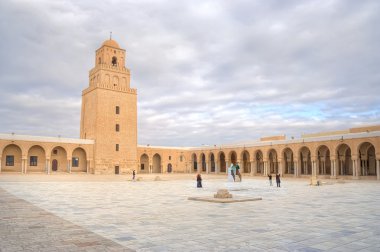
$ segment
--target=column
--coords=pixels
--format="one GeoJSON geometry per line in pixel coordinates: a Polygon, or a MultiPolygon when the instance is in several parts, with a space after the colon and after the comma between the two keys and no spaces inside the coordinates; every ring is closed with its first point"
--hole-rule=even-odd
{"type": "Polygon", "coordinates": [[[22,158],[22,170],[26,175],[27,171],[27,159],[26,158],[22,158]]]}
{"type": "Polygon", "coordinates": [[[282,178],[283,174],[283,169],[282,171],[283,166],[283,162],[284,161],[280,160],[278,162],[278,172],[281,176],[282,178]]]}
{"type": "Polygon", "coordinates": [[[251,160],[250,162],[251,168],[251,175],[254,176],[256,175],[257,170],[256,165],[257,165],[255,161],[251,160]]]}
{"type": "Polygon", "coordinates": [[[316,161],[314,160],[312,160],[312,174],[311,174],[313,178],[316,178],[317,176],[317,168],[316,161]]]}
{"type": "Polygon", "coordinates": [[[380,180],[380,160],[376,160],[376,168],[377,180],[380,180]]]}
{"type": "Polygon", "coordinates": [[[0,154],[0,172],[1,174],[2,166],[2,156],[0,154]]]}
{"type": "Polygon", "coordinates": [[[352,161],[353,167],[352,165],[353,169],[353,175],[354,179],[359,179],[359,166],[358,164],[359,160],[355,159],[353,159],[352,161]]]}
{"type": "Polygon", "coordinates": [[[48,174],[49,174],[48,169],[48,160],[46,157],[45,162],[45,173],[48,174]]]}
{"type": "Polygon", "coordinates": [[[47,173],[50,174],[51,169],[51,165],[50,158],[47,158],[47,173]]]}
{"type": "Polygon", "coordinates": [[[299,161],[298,160],[294,160],[294,177],[298,177],[298,163],[299,161]]]}
{"type": "Polygon", "coordinates": [[[71,173],[71,161],[69,158],[67,161],[67,167],[68,173],[71,173]]]}
{"type": "Polygon", "coordinates": [[[268,161],[264,161],[264,171],[263,175],[266,176],[269,174],[268,171],[268,161]]]}
{"type": "Polygon", "coordinates": [[[230,161],[226,159],[225,161],[226,169],[225,173],[228,174],[228,169],[230,165],[230,161]]]}
{"type": "Polygon", "coordinates": [[[220,161],[218,159],[215,163],[215,174],[218,174],[220,169],[219,170],[219,165],[220,161]]]}
{"type": "Polygon", "coordinates": [[[201,173],[202,171],[202,162],[197,162],[197,173],[201,173]]]}
{"type": "Polygon", "coordinates": [[[331,163],[331,173],[330,178],[336,178],[336,171],[335,167],[336,169],[335,165],[336,161],[335,159],[331,159],[330,161],[331,163]]]}
{"type": "Polygon", "coordinates": [[[206,173],[209,174],[209,162],[206,162],[206,173]]]}
{"type": "Polygon", "coordinates": [[[90,167],[90,162],[92,161],[88,160],[87,159],[86,172],[88,175],[90,167]]]}

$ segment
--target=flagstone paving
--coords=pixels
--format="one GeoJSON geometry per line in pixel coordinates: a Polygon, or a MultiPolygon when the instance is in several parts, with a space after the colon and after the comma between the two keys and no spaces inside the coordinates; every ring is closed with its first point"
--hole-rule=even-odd
{"type": "MultiPolygon", "coordinates": [[[[115,180],[95,181],[90,176],[70,181],[70,178],[58,181],[48,181],[45,176],[42,181],[14,181],[0,180],[0,187],[18,198],[26,201],[36,207],[72,224],[62,225],[62,230],[70,229],[70,225],[94,233],[130,249],[141,251],[329,251],[380,251],[380,183],[375,181],[353,181],[317,187],[308,186],[307,180],[284,179],[281,188],[270,187],[266,180],[249,178],[240,183],[229,183],[222,179],[204,179],[202,189],[195,188],[195,180],[186,179],[165,181],[145,181],[133,182],[119,179],[115,180]],[[193,201],[187,200],[188,197],[203,197],[213,195],[219,188],[228,188],[233,195],[241,197],[263,197],[262,201],[242,202],[228,204],[193,201]]],[[[12,237],[0,235],[0,251],[7,251],[3,241],[16,246],[18,239],[30,239],[30,237],[17,236],[17,229],[12,237]]],[[[24,217],[29,218],[26,222],[32,223],[35,216],[24,211],[15,222],[24,221],[24,217]]],[[[71,233],[72,239],[81,242],[95,242],[95,239],[83,239],[80,234],[71,233]]],[[[52,243],[49,235],[45,242],[52,243]]],[[[7,229],[13,229],[9,221],[7,229]]],[[[99,247],[91,251],[103,251],[99,247]]]]}

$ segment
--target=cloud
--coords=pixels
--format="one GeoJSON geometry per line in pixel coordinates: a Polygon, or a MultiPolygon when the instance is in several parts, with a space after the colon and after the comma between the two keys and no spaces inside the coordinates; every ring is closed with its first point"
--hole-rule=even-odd
{"type": "Polygon", "coordinates": [[[263,136],[281,134],[292,136],[323,130],[336,130],[355,126],[380,123],[380,106],[377,95],[380,91],[378,67],[380,62],[378,47],[380,36],[377,26],[380,21],[380,3],[373,1],[264,1],[114,1],[107,3],[100,1],[6,1],[0,3],[0,30],[2,37],[0,44],[0,117],[0,132],[9,132],[77,137],[79,133],[81,91],[88,85],[88,72],[94,65],[94,52],[113,30],[113,38],[127,51],[127,67],[131,69],[132,77],[131,85],[138,89],[138,122],[139,144],[182,146],[249,141],[263,136]]]}

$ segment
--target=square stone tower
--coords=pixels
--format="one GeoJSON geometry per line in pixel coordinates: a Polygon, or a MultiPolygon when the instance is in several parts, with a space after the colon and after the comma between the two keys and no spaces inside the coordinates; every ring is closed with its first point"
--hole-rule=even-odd
{"type": "Polygon", "coordinates": [[[100,48],[96,50],[95,67],[89,72],[89,87],[82,91],[81,126],[80,137],[84,139],[91,139],[95,140],[94,153],[94,168],[93,173],[100,174],[127,173],[136,168],[137,162],[137,94],[136,89],[130,88],[130,71],[125,67],[126,51],[120,48],[116,41],[111,39],[104,42],[100,48]]]}

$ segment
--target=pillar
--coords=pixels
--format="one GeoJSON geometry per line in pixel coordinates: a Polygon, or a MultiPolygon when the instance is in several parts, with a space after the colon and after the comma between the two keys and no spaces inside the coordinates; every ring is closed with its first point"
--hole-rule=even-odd
{"type": "Polygon", "coordinates": [[[268,171],[268,161],[264,161],[264,169],[263,176],[267,176],[269,174],[268,171]]]}
{"type": "Polygon", "coordinates": [[[219,165],[220,161],[218,159],[215,163],[215,174],[218,174],[220,170],[219,167],[221,166],[219,165]]]}
{"type": "Polygon", "coordinates": [[[0,154],[0,172],[1,174],[2,166],[2,156],[0,154]]]}
{"type": "Polygon", "coordinates": [[[317,176],[317,165],[315,160],[312,160],[312,172],[311,176],[314,178],[318,177],[317,176]]]}
{"type": "Polygon", "coordinates": [[[279,160],[278,165],[278,172],[281,176],[282,178],[283,174],[283,160],[279,160]]]}
{"type": "MultiPolygon", "coordinates": [[[[380,180],[380,160],[376,160],[376,168],[377,180],[380,180]]],[[[0,170],[1,172],[1,168],[0,170]]]]}
{"type": "Polygon", "coordinates": [[[336,160],[334,159],[332,159],[330,160],[331,164],[331,173],[330,178],[336,178],[336,167],[335,163],[336,165],[336,160]]]}
{"type": "Polygon", "coordinates": [[[71,173],[71,159],[66,160],[68,161],[67,166],[68,173],[71,173]]]}
{"type": "Polygon", "coordinates": [[[209,174],[209,162],[206,162],[206,173],[209,174]]]}
{"type": "Polygon", "coordinates": [[[353,174],[353,178],[355,179],[359,179],[359,174],[360,176],[359,169],[359,160],[354,158],[355,159],[352,159],[353,174]]]}
{"type": "Polygon", "coordinates": [[[27,171],[27,159],[26,158],[22,158],[22,170],[26,175],[27,171]]]}
{"type": "Polygon", "coordinates": [[[254,176],[256,175],[257,169],[256,167],[257,165],[255,161],[251,160],[250,162],[251,170],[251,175],[254,176]]]}
{"type": "Polygon", "coordinates": [[[88,160],[87,159],[86,170],[87,175],[89,172],[90,166],[90,162],[92,161],[88,160]]]}

